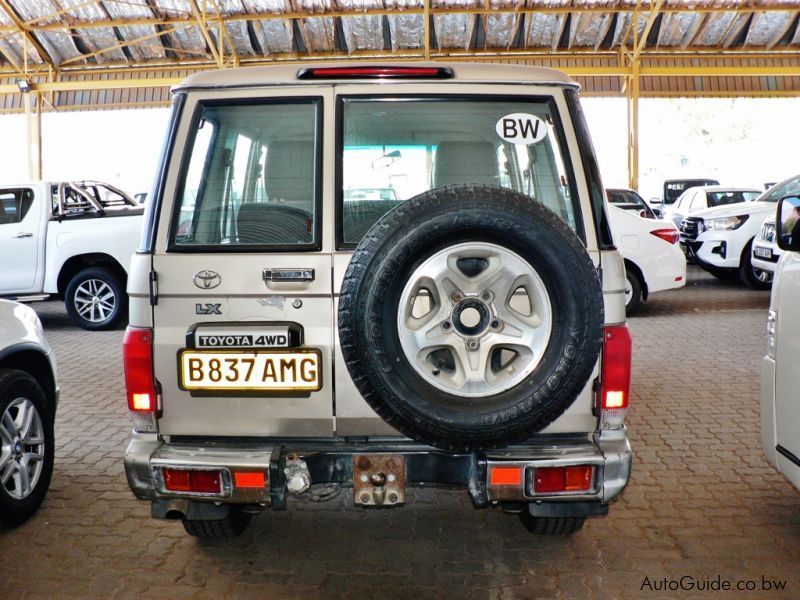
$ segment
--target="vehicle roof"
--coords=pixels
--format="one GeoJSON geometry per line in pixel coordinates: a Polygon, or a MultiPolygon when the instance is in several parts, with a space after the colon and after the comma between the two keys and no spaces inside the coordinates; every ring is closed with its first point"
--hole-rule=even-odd
{"type": "MultiPolygon", "coordinates": [[[[725,186],[717,185],[710,186],[694,186],[701,189],[706,192],[716,192],[739,191],[744,191],[762,193],[764,190],[752,187],[725,186]]],[[[695,188],[689,188],[685,191],[689,192],[688,191],[695,188]]]]}
{"type": "Polygon", "coordinates": [[[327,79],[298,79],[297,74],[301,69],[333,67],[340,68],[349,66],[368,67],[447,67],[453,70],[455,76],[451,79],[402,79],[390,81],[401,83],[411,81],[440,83],[444,84],[456,82],[478,82],[495,83],[500,82],[554,85],[578,88],[578,84],[563,72],[553,69],[520,65],[458,63],[454,64],[434,62],[382,63],[343,63],[319,63],[260,66],[204,71],[191,75],[172,89],[232,87],[247,87],[283,84],[311,85],[325,81],[343,84],[355,82],[362,83],[386,83],[386,79],[370,78],[341,80],[327,79]]]}
{"type": "Polygon", "coordinates": [[[697,177],[695,178],[680,178],[668,179],[664,180],[664,184],[674,183],[681,182],[697,182],[704,181],[702,182],[714,181],[718,181],[713,178],[707,178],[697,177]]]}

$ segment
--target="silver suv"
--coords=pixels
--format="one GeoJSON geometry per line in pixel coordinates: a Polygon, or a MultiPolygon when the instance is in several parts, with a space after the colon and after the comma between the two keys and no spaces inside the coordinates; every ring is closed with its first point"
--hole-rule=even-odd
{"type": "Polygon", "coordinates": [[[493,65],[393,65],[248,68],[195,74],[174,90],[173,112],[160,169],[148,204],[142,241],[129,275],[130,321],[124,344],[127,397],[134,428],[124,461],[130,486],[138,498],[150,501],[154,517],[182,520],[188,533],[209,538],[239,534],[256,512],[283,509],[292,494],[328,498],[333,491],[352,488],[354,504],[366,507],[402,506],[410,486],[443,485],[464,487],[477,507],[495,506],[520,515],[532,532],[571,533],[589,516],[604,515],[629,481],[631,454],[624,423],[629,397],[631,341],[625,323],[623,262],[612,241],[596,162],[574,82],[555,70],[493,65]]]}
{"type": "Polygon", "coordinates": [[[18,525],[33,515],[43,501],[49,486],[54,462],[54,421],[58,398],[55,357],[44,336],[39,318],[32,308],[12,301],[0,300],[0,521],[8,525],[18,525]]]}

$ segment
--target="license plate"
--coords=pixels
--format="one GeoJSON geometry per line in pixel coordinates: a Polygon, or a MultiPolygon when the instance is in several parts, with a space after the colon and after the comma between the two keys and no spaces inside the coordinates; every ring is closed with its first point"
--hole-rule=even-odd
{"type": "Polygon", "coordinates": [[[772,259],[772,252],[771,248],[755,246],[753,251],[755,256],[762,258],[768,259],[772,259]]]}
{"type": "Polygon", "coordinates": [[[181,388],[188,391],[253,392],[309,392],[321,390],[321,352],[317,349],[262,352],[206,351],[183,350],[179,357],[179,379],[181,388]]]}

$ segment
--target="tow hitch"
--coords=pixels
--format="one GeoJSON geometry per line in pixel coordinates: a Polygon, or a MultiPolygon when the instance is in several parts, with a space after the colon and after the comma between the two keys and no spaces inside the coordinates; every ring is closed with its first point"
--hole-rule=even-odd
{"type": "Polygon", "coordinates": [[[353,468],[354,504],[368,506],[397,506],[405,503],[405,488],[406,484],[405,459],[403,455],[397,454],[377,455],[353,455],[353,468]]]}

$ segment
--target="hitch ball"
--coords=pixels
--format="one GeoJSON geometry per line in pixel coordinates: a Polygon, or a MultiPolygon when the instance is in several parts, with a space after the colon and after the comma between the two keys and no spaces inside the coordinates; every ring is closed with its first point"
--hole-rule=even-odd
{"type": "Polygon", "coordinates": [[[286,479],[287,490],[295,494],[301,494],[307,491],[311,485],[311,480],[310,473],[306,464],[303,460],[298,457],[292,457],[287,460],[284,472],[286,479]]]}

